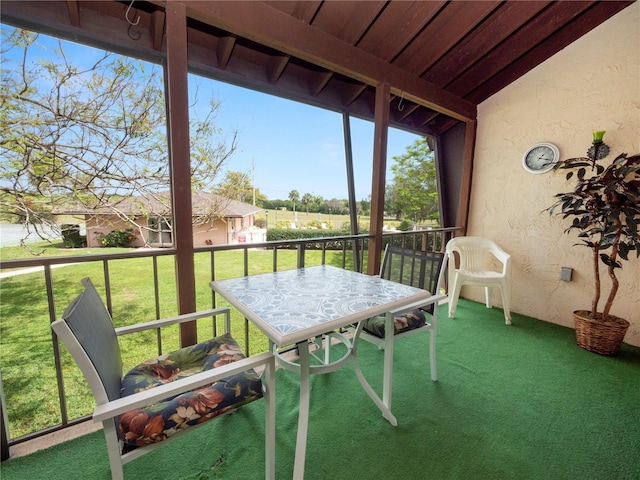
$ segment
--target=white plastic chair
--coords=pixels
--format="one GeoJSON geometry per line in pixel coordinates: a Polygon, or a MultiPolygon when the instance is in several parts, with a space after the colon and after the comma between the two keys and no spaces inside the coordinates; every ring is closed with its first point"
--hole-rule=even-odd
{"type": "MultiPolygon", "coordinates": [[[[124,464],[209,420],[231,411],[249,402],[264,398],[266,411],[265,478],[275,479],[275,360],[271,352],[245,357],[230,333],[230,313],[228,308],[220,308],[114,329],[110,314],[89,279],[84,278],[85,290],[65,311],[61,319],[52,323],[52,328],[77,363],[92,391],[96,404],[92,419],[102,422],[113,479],[122,479],[124,464]],[[205,342],[157,357],[137,366],[123,377],[121,355],[117,336],[166,326],[221,314],[225,315],[225,333],[205,342]],[[260,377],[253,368],[263,368],[263,373],[260,377]]],[[[239,475],[246,473],[239,464],[239,475]]]]}
{"type": "Polygon", "coordinates": [[[510,304],[511,300],[511,256],[491,240],[479,237],[466,236],[453,238],[447,243],[446,254],[448,258],[449,318],[454,318],[462,285],[479,286],[485,287],[485,296],[487,309],[492,307],[492,288],[497,286],[501,291],[505,321],[507,325],[511,324],[510,304]],[[489,255],[493,256],[501,265],[501,271],[496,271],[489,268],[488,263],[489,255]],[[456,266],[455,252],[459,258],[459,267],[456,266]]]}

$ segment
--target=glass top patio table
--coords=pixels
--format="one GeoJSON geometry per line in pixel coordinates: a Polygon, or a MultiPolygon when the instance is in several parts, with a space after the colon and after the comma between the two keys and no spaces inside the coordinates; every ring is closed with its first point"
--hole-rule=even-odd
{"type": "Polygon", "coordinates": [[[219,293],[262,331],[276,346],[284,346],[298,343],[318,335],[418,302],[429,297],[430,293],[421,289],[327,265],[323,265],[210,282],[211,288],[219,293]]]}
{"type": "MultiPolygon", "coordinates": [[[[296,344],[299,352],[300,402],[293,479],[304,479],[304,470],[309,417],[310,373],[328,373],[356,356],[358,336],[362,328],[361,321],[379,315],[386,315],[390,323],[394,311],[398,311],[424,301],[432,295],[428,291],[375,277],[335,267],[324,265],[215,281],[210,282],[211,288],[222,296],[265,334],[277,348],[296,344]],[[308,339],[358,323],[352,346],[344,358],[322,370],[310,365],[308,339]]],[[[358,363],[354,362],[357,377],[364,389],[389,422],[394,426],[398,423],[390,410],[390,405],[379,398],[361,374],[358,363]]]]}

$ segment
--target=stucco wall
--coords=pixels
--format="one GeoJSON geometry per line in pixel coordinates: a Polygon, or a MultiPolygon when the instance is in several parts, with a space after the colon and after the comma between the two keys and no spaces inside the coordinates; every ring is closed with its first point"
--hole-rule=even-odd
{"type": "MultiPolygon", "coordinates": [[[[102,245],[99,239],[99,235],[105,235],[114,230],[124,230],[128,228],[132,228],[132,225],[112,215],[103,215],[99,216],[87,216],[85,221],[86,223],[87,248],[101,248],[102,245]]],[[[131,246],[136,247],[143,247],[146,241],[141,237],[138,231],[134,228],[134,233],[136,237],[136,240],[132,242],[131,246]]]]}
{"type": "MultiPolygon", "coordinates": [[[[616,153],[625,152],[633,154],[640,151],[640,1],[627,8],[480,105],[478,109],[478,126],[468,234],[487,237],[496,240],[513,257],[513,311],[565,326],[573,326],[571,312],[576,309],[590,308],[593,286],[590,251],[582,247],[573,247],[577,237],[563,233],[567,224],[543,211],[553,202],[553,194],[571,189],[572,184],[565,181],[564,174],[551,172],[539,175],[527,173],[521,166],[522,155],[529,146],[539,142],[551,142],[559,147],[562,159],[584,155],[590,144],[593,130],[606,130],[604,140],[611,148],[610,160],[616,153]],[[561,266],[574,268],[573,282],[559,281],[561,266]]],[[[632,324],[625,338],[625,343],[640,346],[640,260],[634,259],[625,263],[619,277],[621,285],[611,313],[627,319],[632,324]]],[[[462,294],[479,302],[483,299],[481,289],[467,288],[462,294]]],[[[608,292],[609,280],[605,275],[603,297],[608,292]]],[[[499,294],[495,294],[495,305],[501,305],[499,294]]]]}
{"type": "Polygon", "coordinates": [[[228,226],[228,222],[222,219],[218,219],[213,221],[212,225],[206,225],[194,227],[193,234],[193,238],[194,246],[215,245],[224,244],[228,243],[228,236],[227,232],[228,226]]]}

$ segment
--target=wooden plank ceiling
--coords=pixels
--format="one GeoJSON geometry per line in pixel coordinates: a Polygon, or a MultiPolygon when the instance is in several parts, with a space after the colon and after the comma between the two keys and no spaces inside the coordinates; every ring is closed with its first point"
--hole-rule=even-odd
{"type": "MultiPolygon", "coordinates": [[[[460,122],[474,120],[477,105],[627,6],[630,1],[400,1],[309,1],[219,2],[187,1],[189,65],[193,71],[224,81],[366,118],[373,119],[376,86],[385,81],[391,85],[390,125],[428,135],[440,135],[460,122]]],[[[166,1],[137,1],[131,2],[107,1],[4,1],[1,13],[2,22],[159,62],[164,58],[164,23],[166,1]]]]}

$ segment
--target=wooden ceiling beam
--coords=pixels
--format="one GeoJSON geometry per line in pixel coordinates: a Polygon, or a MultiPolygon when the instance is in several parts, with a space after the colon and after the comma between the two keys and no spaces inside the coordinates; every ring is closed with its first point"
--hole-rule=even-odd
{"type": "Polygon", "coordinates": [[[80,17],[79,6],[77,0],[67,0],[67,7],[69,15],[69,19],[71,26],[77,28],[81,27],[80,21],[80,17]]]}
{"type": "Polygon", "coordinates": [[[428,70],[422,77],[438,85],[443,85],[450,82],[472,65],[477,59],[481,58],[512,34],[519,26],[528,22],[552,2],[544,0],[530,2],[506,2],[488,19],[481,24],[428,70]]]}
{"type": "Polygon", "coordinates": [[[400,1],[389,2],[376,21],[369,29],[359,43],[358,47],[375,55],[390,63],[402,52],[401,47],[410,43],[425,27],[440,10],[446,6],[446,1],[429,0],[431,1],[413,2],[400,1]]]}
{"type": "Polygon", "coordinates": [[[164,35],[165,18],[166,16],[164,12],[160,10],[152,12],[151,25],[151,31],[153,48],[158,51],[162,50],[163,39],[164,35]]]}
{"type": "Polygon", "coordinates": [[[590,30],[601,24],[604,19],[609,18],[633,2],[621,2],[609,1],[607,2],[598,2],[575,19],[537,45],[524,56],[511,63],[508,69],[504,69],[492,77],[490,82],[481,84],[467,96],[472,101],[478,101],[492,95],[550,57],[573,42],[581,36],[585,30],[590,30]]]}
{"type": "Polygon", "coordinates": [[[447,116],[442,122],[438,122],[437,125],[431,127],[431,128],[435,135],[444,135],[448,130],[452,129],[460,124],[460,122],[454,120],[447,116]]]}
{"type": "Polygon", "coordinates": [[[405,104],[401,106],[398,102],[398,113],[394,116],[399,122],[407,118],[420,108],[420,106],[415,104],[409,105],[405,104]]]}
{"type": "Polygon", "coordinates": [[[14,1],[2,0],[1,16],[3,23],[16,26],[55,37],[89,45],[93,47],[150,61],[160,63],[164,57],[164,51],[153,48],[149,13],[139,9],[141,20],[139,26],[131,27],[124,18],[127,6],[117,2],[78,2],[82,27],[78,28],[71,25],[66,1],[14,1]]]}
{"type": "Polygon", "coordinates": [[[270,60],[267,66],[267,77],[270,84],[275,84],[281,76],[290,59],[290,55],[274,55],[270,60]]]}
{"type": "Polygon", "coordinates": [[[367,86],[366,84],[355,84],[349,87],[345,87],[342,91],[341,99],[344,106],[348,107],[355,102],[362,93],[366,90],[367,86]]]}
{"type": "MultiPolygon", "coordinates": [[[[426,125],[433,121],[439,116],[442,116],[437,112],[433,112],[430,114],[424,117],[422,125],[426,125]]],[[[454,124],[457,124],[457,122],[454,122],[454,124]]]]}
{"type": "MultiPolygon", "coordinates": [[[[396,92],[405,91],[405,98],[463,121],[476,119],[476,106],[468,101],[428,82],[418,80],[411,74],[330,35],[302,22],[297,21],[288,15],[261,2],[238,2],[216,1],[207,2],[183,1],[188,16],[206,24],[222,29],[293,56],[334,71],[369,85],[377,86],[384,82],[388,82],[396,92]]],[[[152,3],[164,7],[165,1],[153,0],[152,3]]]]}
{"type": "MultiPolygon", "coordinates": [[[[429,122],[436,116],[441,115],[436,112],[418,108],[414,109],[411,105],[407,105],[402,111],[398,111],[397,108],[392,108],[390,112],[391,123],[401,125],[405,128],[411,128],[417,132],[421,132],[428,135],[436,133],[429,122]],[[412,112],[408,115],[404,115],[408,109],[412,112]]],[[[459,121],[453,120],[457,123],[459,121]]]]}
{"type": "Polygon", "coordinates": [[[352,45],[358,44],[358,42],[367,31],[381,11],[385,8],[386,2],[380,1],[368,0],[366,9],[361,8],[360,2],[351,2],[347,1],[333,2],[327,5],[326,3],[319,9],[313,20],[312,25],[352,45]],[[336,18],[350,19],[348,22],[335,22],[336,18]]]}
{"type": "Polygon", "coordinates": [[[433,20],[428,29],[423,30],[417,37],[418,41],[411,42],[395,60],[393,64],[405,69],[416,75],[421,75],[444,55],[451,46],[459,42],[467,33],[472,31],[478,24],[500,6],[501,1],[486,1],[476,2],[450,2],[444,10],[433,20]],[[426,53],[424,45],[429,45],[426,53]]]}
{"type": "Polygon", "coordinates": [[[534,48],[539,42],[539,38],[551,36],[558,30],[563,28],[565,24],[596,2],[555,2],[544,10],[531,21],[522,27],[481,59],[465,72],[447,85],[447,89],[465,97],[477,87],[487,81],[496,73],[501,71],[522,56],[522,52],[534,48]]]}
{"type": "Polygon", "coordinates": [[[329,71],[320,72],[314,73],[311,77],[309,81],[309,94],[313,97],[317,97],[322,91],[333,76],[333,72],[329,71]]]}
{"type": "Polygon", "coordinates": [[[218,68],[225,70],[227,66],[236,42],[236,35],[230,35],[219,39],[218,44],[216,51],[216,55],[218,63],[218,68]]]}
{"type": "Polygon", "coordinates": [[[302,2],[275,0],[277,1],[265,1],[266,4],[275,6],[286,13],[299,20],[310,23],[316,15],[324,0],[306,0],[302,2]]]}

